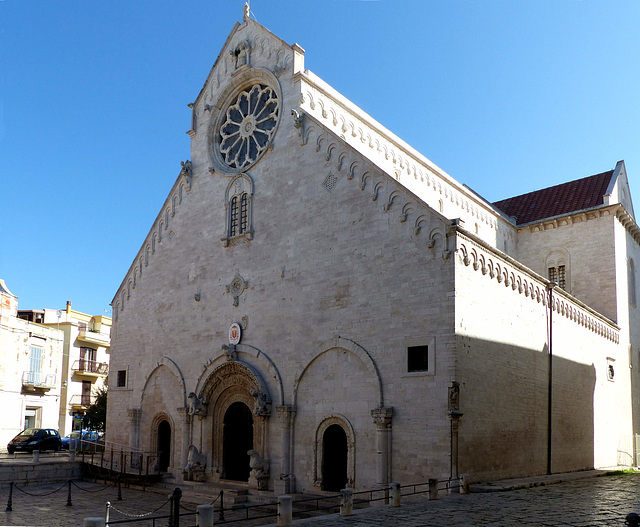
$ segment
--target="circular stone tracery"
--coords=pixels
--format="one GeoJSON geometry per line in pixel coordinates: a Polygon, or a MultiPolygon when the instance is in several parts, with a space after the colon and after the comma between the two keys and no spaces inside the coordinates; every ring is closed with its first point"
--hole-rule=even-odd
{"type": "Polygon", "coordinates": [[[274,89],[262,84],[255,84],[249,90],[243,91],[238,95],[235,101],[226,111],[226,118],[220,127],[220,153],[225,163],[233,169],[242,170],[254,163],[264,152],[268,146],[276,127],[279,110],[279,102],[274,89]]]}

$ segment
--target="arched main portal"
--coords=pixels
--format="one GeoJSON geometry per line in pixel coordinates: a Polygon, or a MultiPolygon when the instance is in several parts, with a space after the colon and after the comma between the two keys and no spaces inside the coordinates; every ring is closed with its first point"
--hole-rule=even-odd
{"type": "Polygon", "coordinates": [[[159,471],[163,472],[167,471],[170,465],[171,457],[171,425],[167,420],[163,420],[158,424],[157,435],[158,465],[159,471]]]}
{"type": "Polygon", "coordinates": [[[332,424],[326,428],[323,435],[322,442],[322,490],[327,491],[337,492],[347,487],[347,483],[348,479],[347,474],[348,450],[347,436],[343,428],[337,424],[332,424]]]}
{"type": "Polygon", "coordinates": [[[202,449],[211,453],[211,465],[210,472],[212,480],[223,479],[252,482],[248,451],[255,450],[258,456],[265,458],[266,425],[271,413],[271,400],[267,386],[259,372],[252,366],[237,360],[230,360],[213,369],[203,383],[198,395],[206,401],[208,410],[207,415],[201,422],[201,428],[203,432],[202,449]]]}
{"type": "Polygon", "coordinates": [[[238,481],[248,481],[250,473],[249,458],[248,451],[253,449],[253,418],[252,413],[248,406],[242,402],[235,402],[229,406],[224,416],[223,425],[223,478],[238,481]]]}

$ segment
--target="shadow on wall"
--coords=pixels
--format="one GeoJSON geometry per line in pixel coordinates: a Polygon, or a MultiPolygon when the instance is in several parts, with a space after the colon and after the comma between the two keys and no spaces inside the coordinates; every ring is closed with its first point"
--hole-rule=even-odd
{"type": "MultiPolygon", "coordinates": [[[[459,472],[470,474],[474,480],[505,478],[545,474],[547,470],[548,448],[548,416],[549,358],[547,346],[541,351],[459,336],[460,359],[458,363],[461,409],[464,414],[460,421],[459,436],[459,472]]],[[[553,364],[551,473],[555,473],[591,469],[594,465],[594,395],[596,376],[594,365],[580,364],[554,355],[553,364]]]]}

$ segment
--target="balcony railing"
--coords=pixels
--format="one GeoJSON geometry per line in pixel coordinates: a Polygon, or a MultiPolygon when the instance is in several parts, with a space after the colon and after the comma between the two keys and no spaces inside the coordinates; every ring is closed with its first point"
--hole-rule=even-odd
{"type": "Polygon", "coordinates": [[[32,390],[50,390],[56,386],[56,374],[46,374],[42,372],[32,371],[24,371],[22,377],[22,384],[25,389],[32,390]]]}
{"type": "Polygon", "coordinates": [[[96,396],[87,394],[87,395],[82,394],[80,395],[73,395],[68,403],[72,407],[78,407],[87,408],[96,401],[96,396]]]}
{"type": "Polygon", "coordinates": [[[75,361],[72,366],[73,373],[83,374],[90,374],[104,376],[108,374],[109,367],[108,363],[80,359],[75,361]]]}

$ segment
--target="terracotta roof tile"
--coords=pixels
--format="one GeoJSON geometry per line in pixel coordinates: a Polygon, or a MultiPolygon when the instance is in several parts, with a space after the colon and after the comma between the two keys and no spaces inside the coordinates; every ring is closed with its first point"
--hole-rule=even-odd
{"type": "Polygon", "coordinates": [[[610,170],[599,174],[510,198],[493,203],[494,206],[504,212],[507,216],[515,217],[517,226],[551,217],[559,216],[595,207],[604,204],[604,195],[608,187],[614,170],[610,170]]]}

